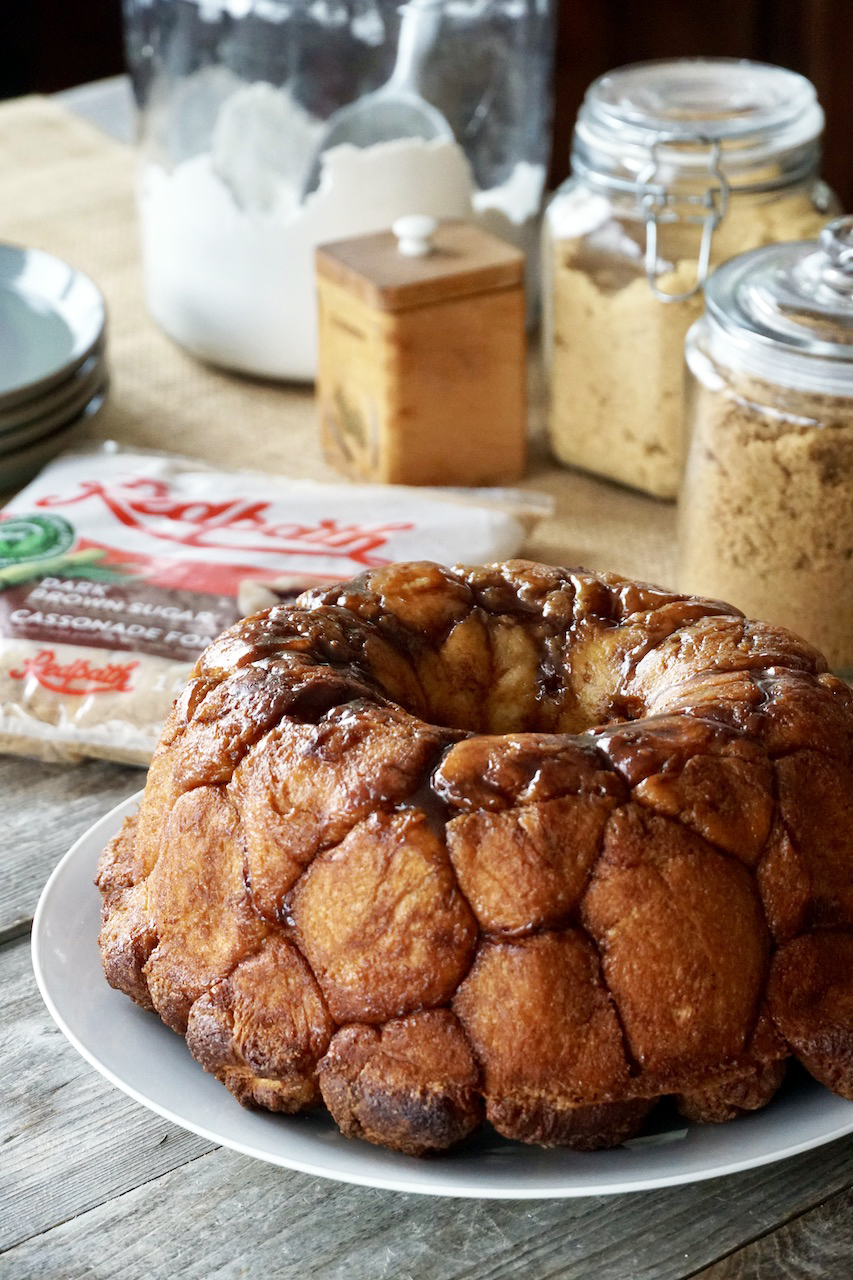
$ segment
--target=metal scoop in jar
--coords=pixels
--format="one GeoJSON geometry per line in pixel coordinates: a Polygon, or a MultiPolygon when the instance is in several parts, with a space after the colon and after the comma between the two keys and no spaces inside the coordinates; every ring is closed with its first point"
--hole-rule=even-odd
{"type": "Polygon", "coordinates": [[[330,118],[303,187],[303,198],[319,186],[323,154],[333,147],[348,144],[361,148],[402,138],[421,138],[428,141],[440,138],[453,138],[452,130],[443,115],[417,92],[422,64],[434,44],[442,19],[442,6],[439,0],[411,0],[402,9],[396,60],[391,76],[380,88],[335,112],[330,118]]]}

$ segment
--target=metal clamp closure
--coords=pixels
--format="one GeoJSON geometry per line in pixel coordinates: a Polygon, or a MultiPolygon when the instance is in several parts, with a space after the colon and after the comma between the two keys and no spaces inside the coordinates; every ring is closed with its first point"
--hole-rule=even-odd
{"type": "Polygon", "coordinates": [[[707,278],[714,232],[727,211],[730,187],[721,167],[721,144],[719,140],[705,138],[697,139],[709,146],[708,169],[712,181],[702,194],[673,193],[653,181],[660,168],[659,146],[679,139],[664,136],[653,144],[651,161],[638,175],[638,183],[643,190],[642,200],[646,231],[645,264],[647,281],[654,296],[663,302],[676,302],[688,300],[702,289],[707,278]],[[679,222],[703,226],[697,265],[696,281],[690,289],[679,293],[668,293],[658,286],[658,229],[661,224],[679,222]],[[695,208],[696,212],[683,213],[677,206],[695,208]]]}

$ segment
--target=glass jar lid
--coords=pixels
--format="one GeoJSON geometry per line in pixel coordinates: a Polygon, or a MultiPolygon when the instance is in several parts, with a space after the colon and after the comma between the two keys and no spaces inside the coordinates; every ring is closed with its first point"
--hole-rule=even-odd
{"type": "Polygon", "coordinates": [[[787,386],[842,395],[853,395],[853,215],[830,221],[815,241],[784,242],[743,253],[723,264],[710,276],[705,286],[706,312],[712,349],[725,362],[751,374],[787,386]]]}
{"type": "Polygon", "coordinates": [[[573,169],[629,183],[648,181],[643,175],[653,161],[663,181],[708,171],[708,148],[718,149],[720,166],[731,186],[766,188],[814,171],[824,119],[813,85],[805,78],[788,70],[746,59],[673,59],[633,64],[610,72],[594,81],[587,91],[575,127],[572,154],[573,169]]]}
{"type": "Polygon", "coordinates": [[[736,59],[676,59],[635,64],[611,72],[597,79],[588,89],[573,133],[572,171],[596,189],[627,192],[633,197],[646,228],[645,262],[647,279],[654,296],[665,303],[689,299],[702,288],[710,265],[713,234],[728,210],[730,192],[771,192],[817,176],[820,137],[824,119],[813,85],[801,75],[771,65],[736,59]],[[695,282],[684,293],[670,294],[660,288],[658,246],[660,229],[673,222],[701,227],[695,282]]]}

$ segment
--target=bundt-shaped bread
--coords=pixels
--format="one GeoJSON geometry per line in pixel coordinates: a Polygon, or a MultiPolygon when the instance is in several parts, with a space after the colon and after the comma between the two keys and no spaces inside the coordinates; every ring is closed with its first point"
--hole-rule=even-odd
{"type": "Polygon", "coordinates": [[[637,1131],[658,1099],[671,1095],[690,1119],[723,1121],[768,1102],[792,1054],[826,1087],[853,1098],[853,695],[806,642],[717,602],[687,598],[611,576],[516,562],[451,570],[429,563],[391,565],[251,617],[226,632],[204,653],[165,727],[138,812],[104,851],[97,875],[104,899],[101,947],[107,979],[186,1038],[191,1053],[244,1103],[290,1113],[323,1100],[343,1132],[413,1154],[448,1147],[487,1120],[510,1139],[588,1149],[619,1143],[637,1131]]]}

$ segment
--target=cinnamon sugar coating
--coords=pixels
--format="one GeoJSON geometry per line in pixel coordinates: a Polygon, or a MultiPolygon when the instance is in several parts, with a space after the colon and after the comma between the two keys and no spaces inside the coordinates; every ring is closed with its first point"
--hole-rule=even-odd
{"type": "Polygon", "coordinates": [[[163,730],[139,810],[103,852],[97,876],[103,899],[102,956],[107,980],[185,1036],[191,1053],[244,1104],[287,1112],[325,1103],[343,1133],[412,1154],[443,1150],[487,1121],[509,1139],[590,1149],[620,1143],[637,1132],[660,1097],[672,1097],[690,1120],[722,1122],[770,1101],[793,1055],[827,1087],[853,1097],[853,695],[809,645],[779,628],[751,622],[723,602],[686,598],[638,582],[522,561],[452,570],[429,563],[385,566],[243,620],[203,653],[163,730]]]}

